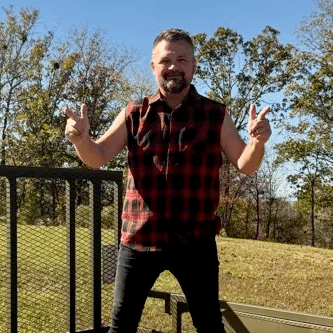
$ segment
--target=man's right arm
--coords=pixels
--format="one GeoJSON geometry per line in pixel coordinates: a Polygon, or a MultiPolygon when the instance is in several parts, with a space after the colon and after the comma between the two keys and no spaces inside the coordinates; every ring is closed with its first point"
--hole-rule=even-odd
{"type": "Polygon", "coordinates": [[[69,141],[72,142],[80,159],[88,166],[94,168],[98,168],[106,164],[121,152],[127,144],[127,133],[125,117],[125,108],[120,112],[111,126],[105,134],[95,141],[90,138],[89,134],[89,122],[87,114],[87,109],[84,104],[81,108],[81,118],[68,109],[65,110],[65,113],[68,117],[66,129],[65,133],[69,141]]]}

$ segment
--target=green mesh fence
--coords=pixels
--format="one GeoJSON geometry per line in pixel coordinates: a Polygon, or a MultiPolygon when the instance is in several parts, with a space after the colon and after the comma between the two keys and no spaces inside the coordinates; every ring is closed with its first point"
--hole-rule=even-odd
{"type": "Polygon", "coordinates": [[[13,332],[13,317],[17,322],[17,333],[64,332],[70,332],[70,306],[75,303],[75,311],[71,310],[75,317],[75,332],[83,331],[94,327],[98,321],[103,325],[108,326],[113,300],[113,288],[112,281],[115,270],[118,241],[118,229],[121,204],[121,172],[116,173],[113,180],[112,172],[102,174],[109,176],[104,179],[100,178],[100,191],[94,191],[93,170],[86,179],[81,175],[76,180],[74,172],[71,181],[75,192],[70,199],[69,183],[65,173],[63,179],[58,171],[54,174],[49,170],[50,175],[44,173],[38,178],[38,169],[31,177],[19,177],[15,178],[16,190],[16,212],[17,222],[14,227],[10,215],[11,196],[14,193],[7,178],[3,176],[0,180],[0,193],[1,197],[0,214],[0,332],[13,332]],[[94,272],[96,244],[96,234],[100,236],[100,260],[101,284],[100,295],[93,294],[97,287],[94,281],[94,272]],[[75,284],[75,299],[70,291],[70,269],[76,273],[71,282],[75,284]],[[75,215],[75,225],[70,234],[70,217],[75,215]],[[75,252],[75,261],[70,262],[70,246],[75,252]],[[94,217],[99,216],[100,226],[94,229],[94,217]],[[17,268],[17,281],[12,282],[15,271],[15,259],[17,268]],[[16,238],[17,257],[13,256],[16,238]],[[96,313],[96,305],[100,304],[101,308],[96,313]],[[17,295],[11,291],[16,286],[17,295]],[[101,318],[93,318],[100,312],[101,318]],[[94,205],[94,201],[99,202],[99,206],[94,205]],[[16,235],[11,234],[16,228],[16,235]],[[17,299],[17,305],[15,314],[15,303],[17,299]]]}

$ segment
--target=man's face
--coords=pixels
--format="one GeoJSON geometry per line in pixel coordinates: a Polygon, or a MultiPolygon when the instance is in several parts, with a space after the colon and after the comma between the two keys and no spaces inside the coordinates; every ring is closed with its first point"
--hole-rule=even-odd
{"type": "Polygon", "coordinates": [[[165,40],[163,40],[156,45],[153,51],[153,57],[151,63],[152,69],[158,85],[162,92],[177,94],[181,92],[190,85],[194,74],[196,63],[191,47],[187,42],[183,41],[170,42],[165,40]]]}

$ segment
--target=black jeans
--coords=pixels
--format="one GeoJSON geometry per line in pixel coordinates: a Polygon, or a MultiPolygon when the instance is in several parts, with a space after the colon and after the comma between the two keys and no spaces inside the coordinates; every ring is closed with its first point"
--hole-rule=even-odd
{"type": "Polygon", "coordinates": [[[119,252],[116,275],[114,303],[111,319],[111,327],[108,333],[136,333],[137,329],[148,293],[154,284],[160,273],[168,269],[177,279],[186,297],[193,323],[198,333],[225,333],[222,321],[222,316],[219,305],[218,294],[218,259],[215,239],[210,240],[198,242],[190,245],[175,244],[170,251],[160,252],[138,252],[126,247],[121,246],[119,252]]]}

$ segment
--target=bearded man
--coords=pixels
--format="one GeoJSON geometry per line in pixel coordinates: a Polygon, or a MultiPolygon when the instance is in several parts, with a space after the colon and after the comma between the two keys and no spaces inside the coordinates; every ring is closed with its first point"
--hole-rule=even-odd
{"type": "Polygon", "coordinates": [[[214,213],[219,201],[219,172],[223,152],[228,159],[241,173],[248,174],[255,172],[260,165],[264,154],[264,146],[271,134],[269,123],[265,116],[270,111],[267,106],[257,117],[254,105],[251,104],[248,124],[249,140],[247,145],[239,136],[225,105],[201,96],[191,84],[196,66],[192,38],[185,32],[178,29],[168,29],[157,36],[153,44],[151,66],[158,85],[156,95],[144,97],[141,101],[131,102],[121,111],[108,131],[94,142],[89,136],[89,123],[86,105],[81,106],[81,117],[68,109],[64,110],[67,116],[66,136],[73,144],[81,160],[90,167],[97,168],[107,163],[127,146],[129,165],[127,187],[122,216],[122,232],[117,267],[110,333],[136,333],[148,293],[161,272],[168,270],[176,277],[186,297],[194,325],[198,333],[225,333],[219,303],[219,265],[215,237],[220,232],[221,222],[214,213]]]}

